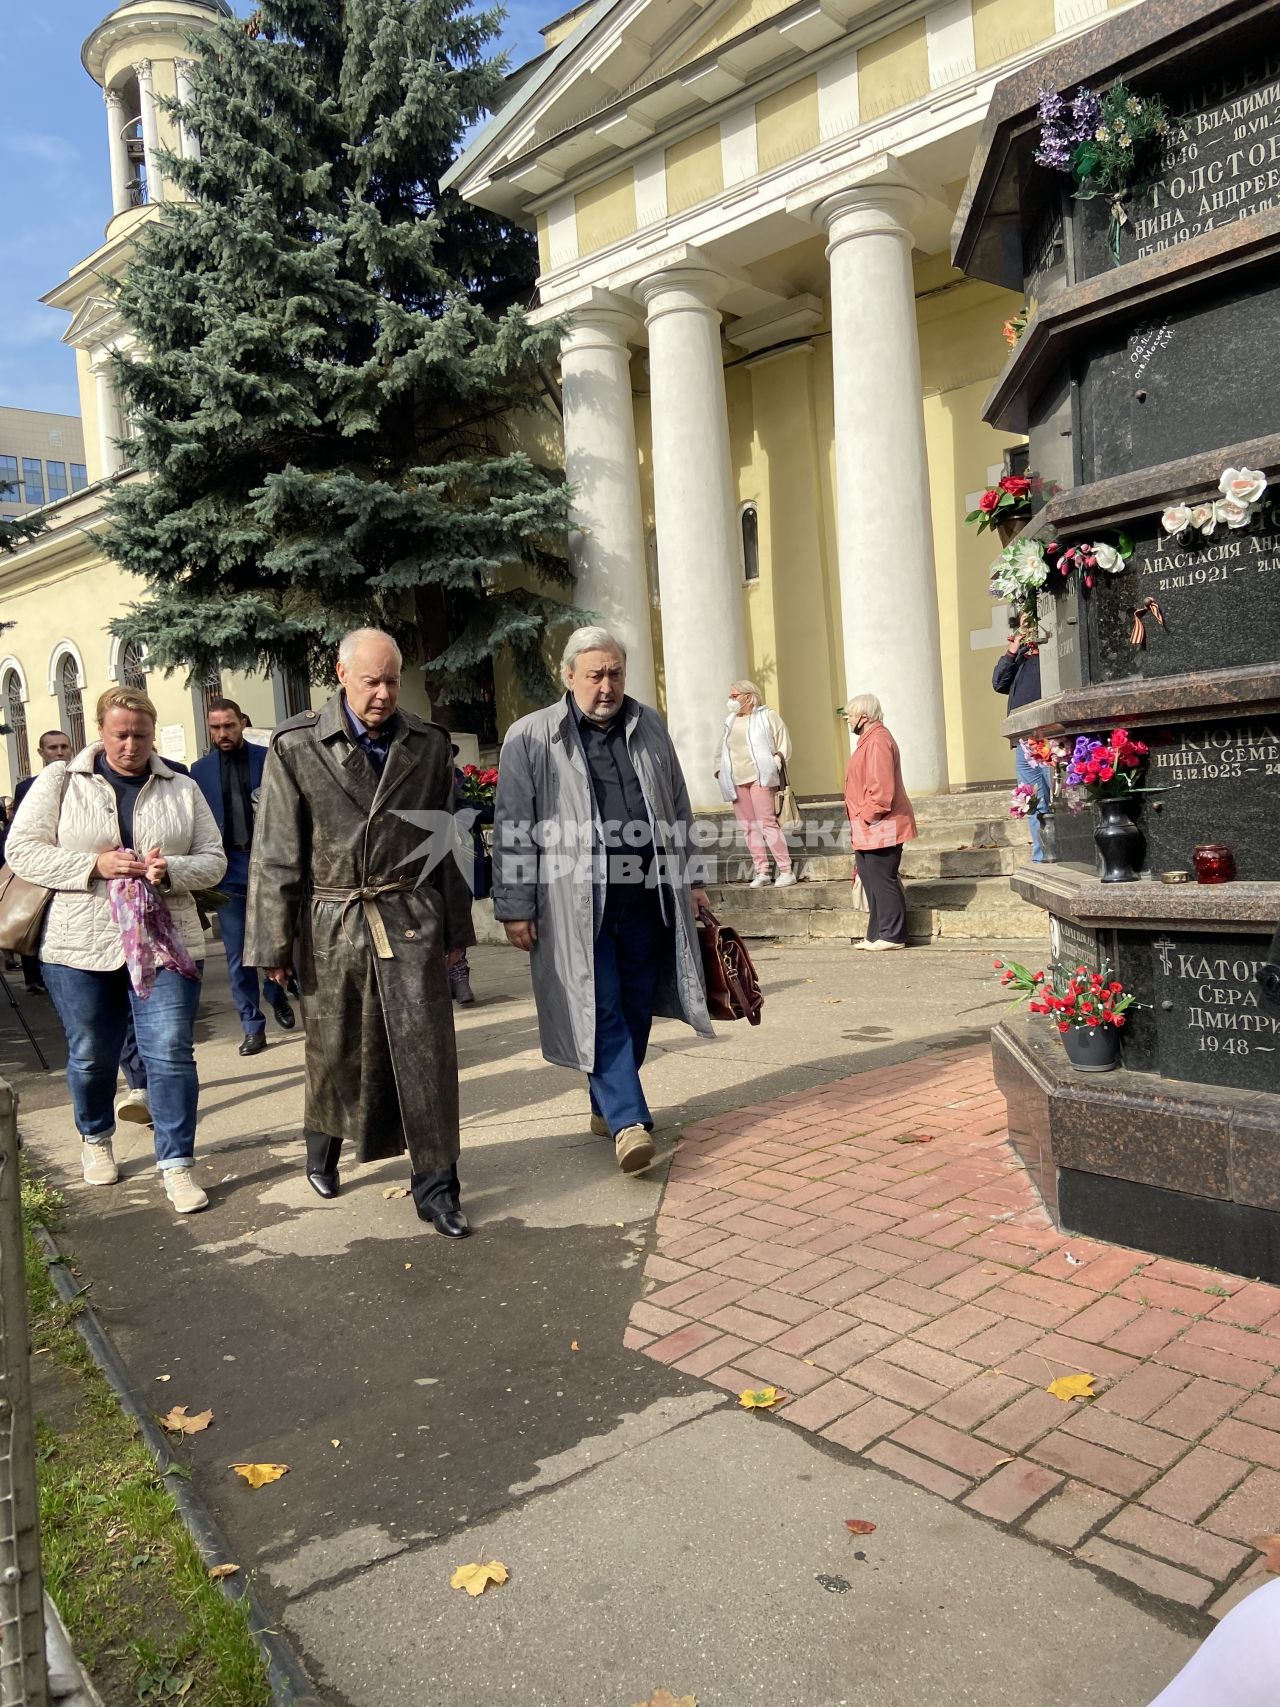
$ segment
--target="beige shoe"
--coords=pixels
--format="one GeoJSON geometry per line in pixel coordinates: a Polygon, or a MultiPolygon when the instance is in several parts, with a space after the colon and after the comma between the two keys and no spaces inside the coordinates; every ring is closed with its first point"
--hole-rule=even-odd
{"type": "Polygon", "coordinates": [[[96,1142],[82,1141],[82,1171],[85,1182],[90,1185],[105,1186],[117,1183],[120,1174],[114,1158],[111,1139],[96,1142]]]}
{"type": "Polygon", "coordinates": [[[864,943],[864,947],[871,951],[892,951],[905,950],[906,942],[892,941],[881,939],[864,943]]]}
{"type": "Polygon", "coordinates": [[[641,1124],[626,1126],[615,1137],[615,1151],[619,1167],[626,1174],[633,1174],[646,1168],[653,1160],[654,1146],[651,1134],[641,1124]]]}
{"type": "Polygon", "coordinates": [[[590,1117],[590,1132],[594,1135],[602,1137],[608,1137],[612,1135],[609,1126],[602,1116],[592,1113],[590,1117]]]}
{"type": "Polygon", "coordinates": [[[151,1124],[152,1118],[146,1089],[131,1089],[117,1102],[115,1111],[117,1120],[145,1125],[151,1124]]]}
{"type": "Polygon", "coordinates": [[[165,1191],[175,1211],[180,1214],[188,1214],[207,1208],[209,1200],[207,1195],[194,1181],[192,1169],[190,1165],[162,1170],[162,1177],[165,1191]]]}

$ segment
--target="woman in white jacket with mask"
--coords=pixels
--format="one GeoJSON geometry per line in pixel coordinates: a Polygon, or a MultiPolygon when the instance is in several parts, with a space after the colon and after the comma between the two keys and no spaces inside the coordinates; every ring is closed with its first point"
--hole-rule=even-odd
{"type": "Polygon", "coordinates": [[[749,680],[734,681],[730,689],[720,764],[716,773],[724,799],[732,803],[737,821],[742,825],[755,872],[750,886],[788,886],[796,881],[785,836],[777,821],[774,796],[782,783],[784,767],[791,754],[791,739],[779,713],[765,706],[758,686],[749,680]],[[771,879],[769,857],[772,852],[778,875],[771,879]]]}

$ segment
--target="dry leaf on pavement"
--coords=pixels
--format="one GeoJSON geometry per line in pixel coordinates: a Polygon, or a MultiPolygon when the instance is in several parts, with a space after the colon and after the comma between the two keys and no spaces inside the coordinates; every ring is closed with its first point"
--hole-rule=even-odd
{"type": "Polygon", "coordinates": [[[237,1463],[230,1466],[234,1472],[247,1481],[252,1488],[257,1489],[265,1485],[276,1481],[288,1473],[289,1466],[270,1463],[237,1463]]]}
{"type": "Polygon", "coordinates": [[[876,1529],[876,1524],[868,1520],[856,1518],[845,1520],[845,1527],[854,1535],[865,1535],[873,1533],[876,1529]]]}
{"type": "Polygon", "coordinates": [[[413,1266],[412,1262],[407,1262],[403,1264],[405,1270],[411,1270],[413,1266]]]}
{"type": "Polygon", "coordinates": [[[333,1438],[330,1443],[333,1448],[339,1448],[341,1445],[341,1439],[333,1438]]]}
{"type": "Polygon", "coordinates": [[[188,1408],[184,1406],[175,1406],[164,1416],[159,1419],[162,1426],[171,1433],[188,1435],[201,1432],[209,1427],[213,1420],[213,1413],[211,1409],[192,1415],[188,1415],[188,1408]]]}
{"type": "Polygon", "coordinates": [[[1280,1534],[1273,1533],[1254,1537],[1250,1544],[1264,1554],[1263,1567],[1267,1572],[1280,1575],[1280,1534]]]}
{"type": "Polygon", "coordinates": [[[498,1561],[492,1560],[484,1564],[469,1564],[457,1567],[450,1580],[450,1587],[457,1589],[465,1589],[469,1596],[474,1597],[481,1595],[490,1583],[501,1586],[507,1582],[509,1574],[506,1566],[498,1561]]]}
{"type": "Polygon", "coordinates": [[[409,1196],[410,1192],[408,1187],[400,1186],[393,1186],[384,1188],[382,1195],[384,1199],[388,1199],[403,1198],[409,1196]]]}
{"type": "Polygon", "coordinates": [[[770,1386],[757,1390],[744,1390],[739,1395],[739,1405],[745,1409],[770,1408],[779,1403],[784,1396],[774,1387],[770,1386]]]}
{"type": "Polygon", "coordinates": [[[664,1688],[655,1690],[646,1702],[636,1704],[636,1707],[697,1707],[696,1697],[691,1694],[677,1698],[664,1688]]]}
{"type": "Polygon", "coordinates": [[[222,1563],[209,1568],[208,1575],[212,1580],[221,1580],[238,1573],[241,1568],[235,1563],[222,1563]]]}
{"type": "Polygon", "coordinates": [[[1066,1404],[1076,1399],[1094,1397],[1093,1386],[1095,1375],[1083,1373],[1060,1377],[1048,1383],[1047,1391],[1066,1404]]]}
{"type": "Polygon", "coordinates": [[[578,1340],[572,1340],[570,1346],[570,1351],[576,1353],[580,1351],[580,1346],[578,1340]]]}
{"type": "Polygon", "coordinates": [[[157,1382],[164,1383],[169,1382],[172,1378],[170,1374],[161,1374],[154,1378],[157,1382]]]}

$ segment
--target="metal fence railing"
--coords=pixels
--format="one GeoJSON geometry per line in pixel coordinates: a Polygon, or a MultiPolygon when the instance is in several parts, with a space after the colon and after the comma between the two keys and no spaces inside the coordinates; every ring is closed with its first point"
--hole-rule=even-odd
{"type": "Polygon", "coordinates": [[[30,1365],[30,1352],[21,1210],[21,1191],[15,1093],[0,1079],[0,1707],[47,1707],[48,1699],[30,1365]]]}

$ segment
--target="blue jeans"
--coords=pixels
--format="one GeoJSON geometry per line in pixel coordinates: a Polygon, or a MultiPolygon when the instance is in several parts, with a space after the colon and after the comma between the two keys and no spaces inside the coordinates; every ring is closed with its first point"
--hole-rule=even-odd
{"type": "MultiPolygon", "coordinates": [[[[1051,774],[1048,766],[1036,763],[1026,756],[1020,741],[1014,748],[1016,782],[1034,786],[1038,790],[1039,808],[1042,813],[1048,811],[1051,797],[1051,774]]],[[[1044,857],[1039,819],[1034,811],[1028,819],[1032,850],[1033,862],[1042,862],[1044,857]]]]}
{"type": "Polygon", "coordinates": [[[614,1136],[625,1127],[639,1124],[651,1130],[653,1123],[639,1077],[647,1050],[660,958],[669,951],[668,933],[661,919],[653,893],[615,908],[607,904],[594,947],[595,1065],[588,1079],[592,1112],[604,1118],[614,1136]]]}
{"type": "Polygon", "coordinates": [[[188,1165],[193,1158],[198,1096],[193,1032],[202,984],[167,969],[160,970],[148,1000],[134,995],[125,968],[109,972],[90,971],[43,963],[45,981],[68,1040],[68,1081],[77,1129],[86,1142],[105,1141],[114,1132],[114,1090],[128,1022],[132,1015],[138,1050],[146,1069],[157,1162],[161,1170],[188,1165]]]}
{"type": "MultiPolygon", "coordinates": [[[[232,888],[224,884],[222,892],[229,895],[228,904],[218,910],[220,931],[226,954],[230,986],[245,1035],[255,1035],[264,1031],[266,1021],[259,1005],[260,991],[259,975],[255,968],[245,966],[243,960],[246,920],[247,891],[242,888],[232,888]]],[[[260,989],[269,1005],[275,1006],[285,999],[284,993],[276,983],[267,981],[260,989]]]]}
{"type": "Polygon", "coordinates": [[[139,1050],[132,1015],[130,1014],[126,1026],[125,1038],[120,1059],[120,1065],[127,1087],[131,1090],[147,1089],[147,1077],[146,1068],[139,1050]]]}

